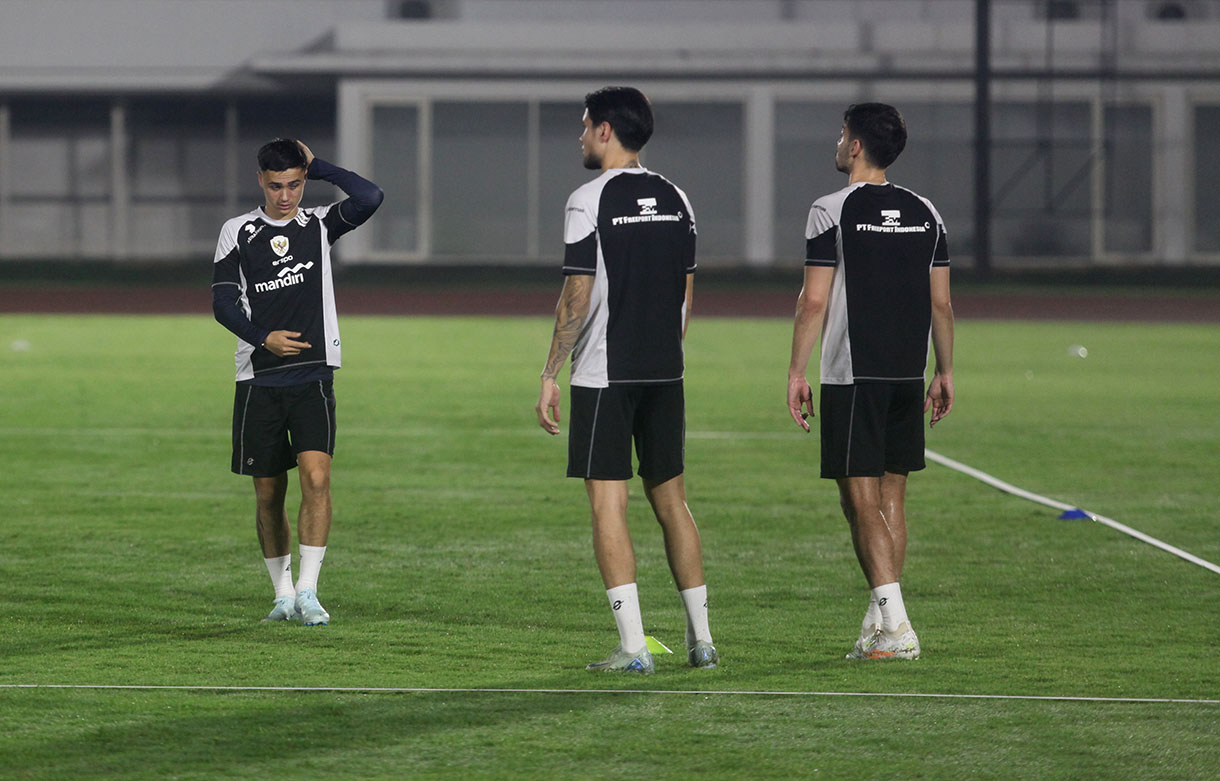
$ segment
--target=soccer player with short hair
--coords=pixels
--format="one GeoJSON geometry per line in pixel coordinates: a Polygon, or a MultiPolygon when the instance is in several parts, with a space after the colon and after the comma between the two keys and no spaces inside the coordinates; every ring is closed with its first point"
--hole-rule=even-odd
{"type": "Polygon", "coordinates": [[[357,175],[315,157],[303,142],[277,138],[258,150],[258,180],[265,197],[265,205],[227,221],[221,231],[214,260],[213,308],[216,319],[237,336],[232,472],[252,476],[256,497],[256,530],[275,592],[274,607],[264,621],[301,620],[304,625],[326,625],[330,617],[317,598],[316,589],[332,519],[330,477],[336,430],[333,378],[342,361],[332,278],[331,246],[341,236],[364,223],[383,201],[381,188],[357,175]],[[288,470],[298,467],[302,495],[297,527],[301,560],[298,580],[293,584],[290,549],[291,531],[285,509],[288,470]],[[321,179],[339,187],[349,197],[337,203],[313,208],[299,207],[307,179],[321,179]]]}
{"type": "Polygon", "coordinates": [[[905,559],[907,538],[905,496],[908,473],[925,468],[922,417],[930,408],[932,427],[951,411],[954,398],[953,363],[953,318],[949,288],[949,258],[943,221],[929,200],[887,181],[886,170],[904,149],[908,132],[899,110],[881,103],[862,103],[848,107],[835,155],[836,169],[850,177],[848,187],[814,201],[808,218],[804,283],[797,305],[788,378],[788,406],[793,420],[807,432],[814,405],[805,370],[821,332],[820,392],[821,436],[821,477],[836,479],[857,556],[872,592],[859,637],[848,659],[916,659],[920,653],[919,642],[906,613],[899,582],[905,559]],[[923,393],[930,340],[936,363],[932,380],[923,393]]]}
{"type": "Polygon", "coordinates": [[[653,673],[655,663],[646,644],[636,582],[636,563],[627,523],[628,481],[632,476],[632,446],[634,442],[645,493],[663,532],[667,558],[687,613],[687,661],[698,669],[716,668],[719,659],[709,629],[700,536],[686,502],[684,483],[683,341],[689,317],[695,269],[695,222],[686,193],[663,177],[640,166],[639,153],[653,132],[653,112],[646,96],[632,87],[607,87],[586,95],[581,139],[584,167],[602,174],[573,192],[566,204],[564,286],[557,307],[553,338],[542,376],[536,411],[539,425],[551,435],[559,434],[560,392],[555,380],[568,355],[572,354],[568,477],[583,478],[591,505],[594,553],[619,630],[620,644],[606,660],[588,665],[587,670],[653,673]]]}

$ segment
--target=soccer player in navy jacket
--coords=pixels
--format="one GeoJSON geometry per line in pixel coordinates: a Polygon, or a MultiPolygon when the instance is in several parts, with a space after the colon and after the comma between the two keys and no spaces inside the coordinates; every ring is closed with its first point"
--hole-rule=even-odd
{"type": "Polygon", "coordinates": [[[256,497],[258,538],[275,591],[274,607],[264,621],[301,620],[304,625],[327,625],[330,617],[317,599],[317,583],[332,519],[330,477],[336,430],[333,372],[341,366],[341,346],[332,279],[331,247],[339,237],[364,223],[382,203],[383,193],[374,183],[318,158],[301,141],[276,138],[258,151],[258,180],[265,197],[264,205],[224,223],[214,259],[213,308],[216,319],[237,336],[232,472],[252,476],[256,497]],[[297,528],[301,556],[299,578],[293,583],[290,550],[291,531],[285,509],[288,470],[298,467],[302,495],[297,528]],[[299,207],[307,179],[319,179],[337,186],[349,197],[337,203],[313,208],[299,207]]]}

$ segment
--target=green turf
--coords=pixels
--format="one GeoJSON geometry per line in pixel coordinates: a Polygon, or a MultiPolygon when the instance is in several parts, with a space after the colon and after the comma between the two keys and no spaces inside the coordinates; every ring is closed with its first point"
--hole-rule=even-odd
{"type": "MultiPolygon", "coordinates": [[[[328,628],[261,625],[272,595],[254,537],[251,486],[228,472],[232,337],[205,317],[0,317],[0,684],[81,684],[924,693],[1220,699],[1220,657],[1213,640],[1220,576],[1097,524],[1058,521],[1054,510],[1010,497],[935,464],[911,479],[911,540],[903,591],[925,653],[917,663],[853,664],[845,661],[867,598],[831,484],[817,479],[816,439],[795,430],[783,399],[790,325],[782,321],[697,320],[688,341],[688,492],[703,535],[721,670],[696,672],[665,656],[650,678],[590,675],[581,668],[617,643],[589,544],[586,499],[579,483],[561,478],[566,443],[537,429],[532,408],[551,327],[543,320],[345,318],[345,366],[337,381],[340,433],[334,480],[336,519],[319,591],[334,621],[328,628]]],[[[697,694],[481,693],[240,693],[0,688],[0,777],[382,777],[459,775],[488,777],[891,776],[894,765],[910,777],[1203,777],[1220,765],[1220,705],[1183,703],[1110,703],[697,694]]],[[[1220,562],[1216,481],[1220,328],[1204,326],[964,322],[958,332],[958,408],[929,437],[929,447],[1033,491],[1109,516],[1213,562],[1220,562]],[[1087,359],[1068,354],[1073,343],[1088,347],[1087,359]]],[[[631,510],[647,631],[680,650],[684,623],[655,528],[636,485],[631,510]]]]}

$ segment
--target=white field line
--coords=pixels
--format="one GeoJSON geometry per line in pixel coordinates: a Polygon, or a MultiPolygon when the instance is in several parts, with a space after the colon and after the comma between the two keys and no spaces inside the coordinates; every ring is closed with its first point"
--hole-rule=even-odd
{"type": "Polygon", "coordinates": [[[1103,697],[1079,696],[928,693],[841,692],[831,691],[694,690],[514,688],[418,687],[287,687],[265,686],[175,685],[34,684],[0,684],[0,689],[47,689],[145,691],[194,691],[239,692],[403,694],[436,693],[515,694],[555,694],[559,695],[604,694],[731,696],[796,697],[838,697],[1034,701],[1060,702],[1179,704],[1220,705],[1220,699],[1103,697]]]}
{"type": "Polygon", "coordinates": [[[1192,554],[1114,520],[1050,498],[1019,488],[986,473],[927,449],[924,454],[928,459],[969,476],[1007,493],[1060,510],[1071,510],[1080,509],[1093,520],[1214,572],[1220,575],[1220,566],[1192,554]]]}

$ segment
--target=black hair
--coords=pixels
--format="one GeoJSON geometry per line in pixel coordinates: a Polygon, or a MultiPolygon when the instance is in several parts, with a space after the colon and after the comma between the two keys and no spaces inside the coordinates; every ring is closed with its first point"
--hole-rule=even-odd
{"type": "Polygon", "coordinates": [[[905,148],[907,133],[905,122],[901,114],[895,107],[881,103],[862,103],[849,106],[844,115],[844,122],[849,138],[860,142],[869,161],[875,166],[882,169],[888,168],[905,148]]]}
{"type": "Polygon", "coordinates": [[[650,103],[645,95],[636,88],[608,86],[586,95],[583,103],[595,128],[603,122],[609,123],[619,141],[626,150],[637,152],[642,149],[653,133],[654,119],[650,103]]]}
{"type": "Polygon", "coordinates": [[[260,171],[284,171],[294,168],[307,168],[306,158],[304,153],[294,139],[276,138],[261,147],[257,154],[257,158],[260,171]]]}

